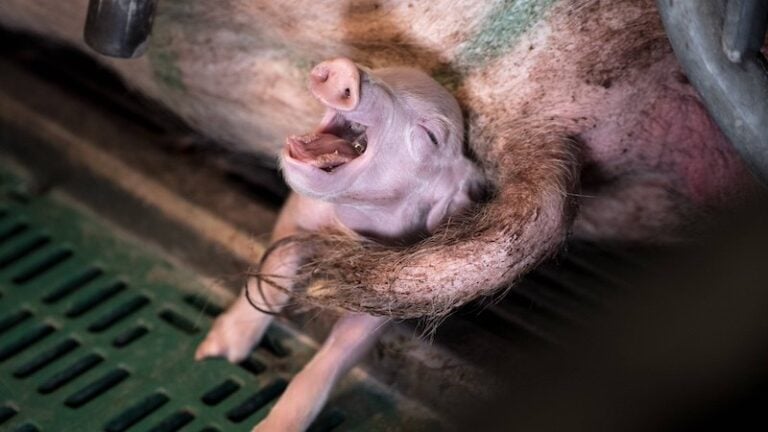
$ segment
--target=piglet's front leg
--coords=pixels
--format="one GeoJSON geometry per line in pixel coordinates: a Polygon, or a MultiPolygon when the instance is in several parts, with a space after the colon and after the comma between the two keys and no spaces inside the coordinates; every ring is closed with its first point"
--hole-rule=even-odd
{"type": "Polygon", "coordinates": [[[348,313],[340,318],[322,347],[307,365],[293,379],[282,396],[270,412],[267,418],[254,428],[253,432],[303,432],[312,422],[325,404],[329,394],[339,380],[357,363],[362,359],[375,343],[387,325],[387,319],[364,314],[348,313]]]}
{"type": "MultiPolygon", "coordinates": [[[[238,363],[246,358],[254,346],[261,340],[272,320],[273,316],[257,310],[249,303],[243,291],[236,301],[225,313],[218,317],[204,340],[198,347],[195,354],[195,359],[200,360],[211,357],[224,357],[232,363],[238,363]]],[[[256,278],[251,278],[248,282],[246,289],[253,293],[257,293],[256,278]]]]}
{"type": "MultiPolygon", "coordinates": [[[[286,292],[273,287],[267,283],[261,283],[263,299],[259,291],[256,278],[250,278],[241,295],[227,311],[217,318],[205,339],[198,347],[195,354],[196,361],[211,357],[224,357],[234,364],[245,359],[253,348],[262,338],[274,316],[257,310],[247,299],[245,289],[250,295],[251,300],[264,310],[279,312],[290,297],[286,292]]],[[[301,253],[293,244],[275,250],[269,257],[260,270],[262,274],[275,275],[274,280],[286,288],[290,288],[290,279],[295,273],[301,253]]],[[[293,195],[287,201],[276,224],[272,238],[273,242],[294,234],[299,230],[299,220],[305,216],[303,212],[312,211],[312,203],[303,202],[301,197],[293,195]]],[[[317,220],[321,222],[323,218],[321,212],[317,220]]]]}

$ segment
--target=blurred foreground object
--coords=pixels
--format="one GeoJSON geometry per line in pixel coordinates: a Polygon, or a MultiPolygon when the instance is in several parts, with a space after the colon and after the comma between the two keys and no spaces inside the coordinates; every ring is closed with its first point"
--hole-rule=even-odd
{"type": "Polygon", "coordinates": [[[768,269],[765,265],[765,245],[768,241],[768,227],[765,223],[768,204],[764,199],[760,204],[723,218],[719,228],[700,240],[665,257],[664,264],[636,280],[626,296],[615,303],[612,311],[595,319],[593,328],[572,339],[561,351],[545,354],[525,367],[508,370],[508,394],[496,397],[497,403],[470,416],[476,428],[478,419],[486,423],[479,430],[503,430],[514,424],[515,430],[700,430],[707,426],[728,430],[766,421],[762,411],[768,402],[768,298],[768,269]]]}

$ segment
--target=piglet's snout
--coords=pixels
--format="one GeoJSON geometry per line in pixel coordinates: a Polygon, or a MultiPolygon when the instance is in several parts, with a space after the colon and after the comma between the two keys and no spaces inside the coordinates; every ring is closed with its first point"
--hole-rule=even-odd
{"type": "Polygon", "coordinates": [[[342,111],[351,111],[357,107],[360,97],[360,71],[352,61],[346,58],[337,58],[337,59],[325,61],[314,67],[310,73],[309,88],[315,97],[328,107],[342,111]]]}

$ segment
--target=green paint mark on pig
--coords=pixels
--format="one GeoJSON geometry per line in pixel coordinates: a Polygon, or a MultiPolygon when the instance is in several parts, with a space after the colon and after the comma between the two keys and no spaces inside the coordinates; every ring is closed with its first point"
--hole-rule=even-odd
{"type": "Polygon", "coordinates": [[[457,60],[461,68],[473,68],[480,67],[489,61],[499,57],[512,48],[520,37],[537,23],[557,0],[499,0],[488,12],[479,32],[469,40],[458,56],[457,60]]]}
{"type": "Polygon", "coordinates": [[[185,91],[186,87],[183,81],[182,73],[177,64],[177,57],[175,53],[169,50],[164,49],[155,45],[148,52],[149,58],[156,81],[160,84],[168,88],[179,91],[185,91]]]}
{"type": "Polygon", "coordinates": [[[147,55],[156,81],[158,85],[176,91],[187,91],[183,78],[183,73],[178,64],[179,56],[173,48],[179,44],[179,37],[184,34],[185,27],[184,23],[189,21],[190,15],[188,2],[179,2],[175,0],[167,0],[159,3],[153,26],[153,30],[147,55]]]}

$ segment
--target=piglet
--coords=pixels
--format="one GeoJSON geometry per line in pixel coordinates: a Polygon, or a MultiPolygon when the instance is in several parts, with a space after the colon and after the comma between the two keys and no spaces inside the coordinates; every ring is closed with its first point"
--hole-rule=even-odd
{"type": "MultiPolygon", "coordinates": [[[[453,96],[424,72],[403,67],[367,70],[344,57],[321,63],[311,70],[309,81],[310,92],[327,108],[317,130],[307,134],[288,137],[281,155],[284,176],[293,190],[278,219],[272,237],[273,243],[304,232],[330,228],[388,243],[404,244],[424,237],[448,217],[466,209],[482,182],[481,172],[463,153],[463,123],[460,108],[453,96]]],[[[347,312],[337,322],[320,350],[293,380],[265,420],[254,429],[260,431],[301,431],[307,428],[320,411],[333,387],[366,353],[384,330],[387,318],[347,312]]],[[[233,363],[243,360],[262,337],[274,316],[259,309],[279,310],[289,299],[286,290],[261,283],[253,277],[239,299],[216,320],[210,332],[197,350],[196,359],[223,356],[233,363]],[[258,305],[258,310],[249,302],[247,293],[258,305]]],[[[263,262],[260,273],[287,288],[302,258],[301,242],[284,242],[263,262]]]]}

